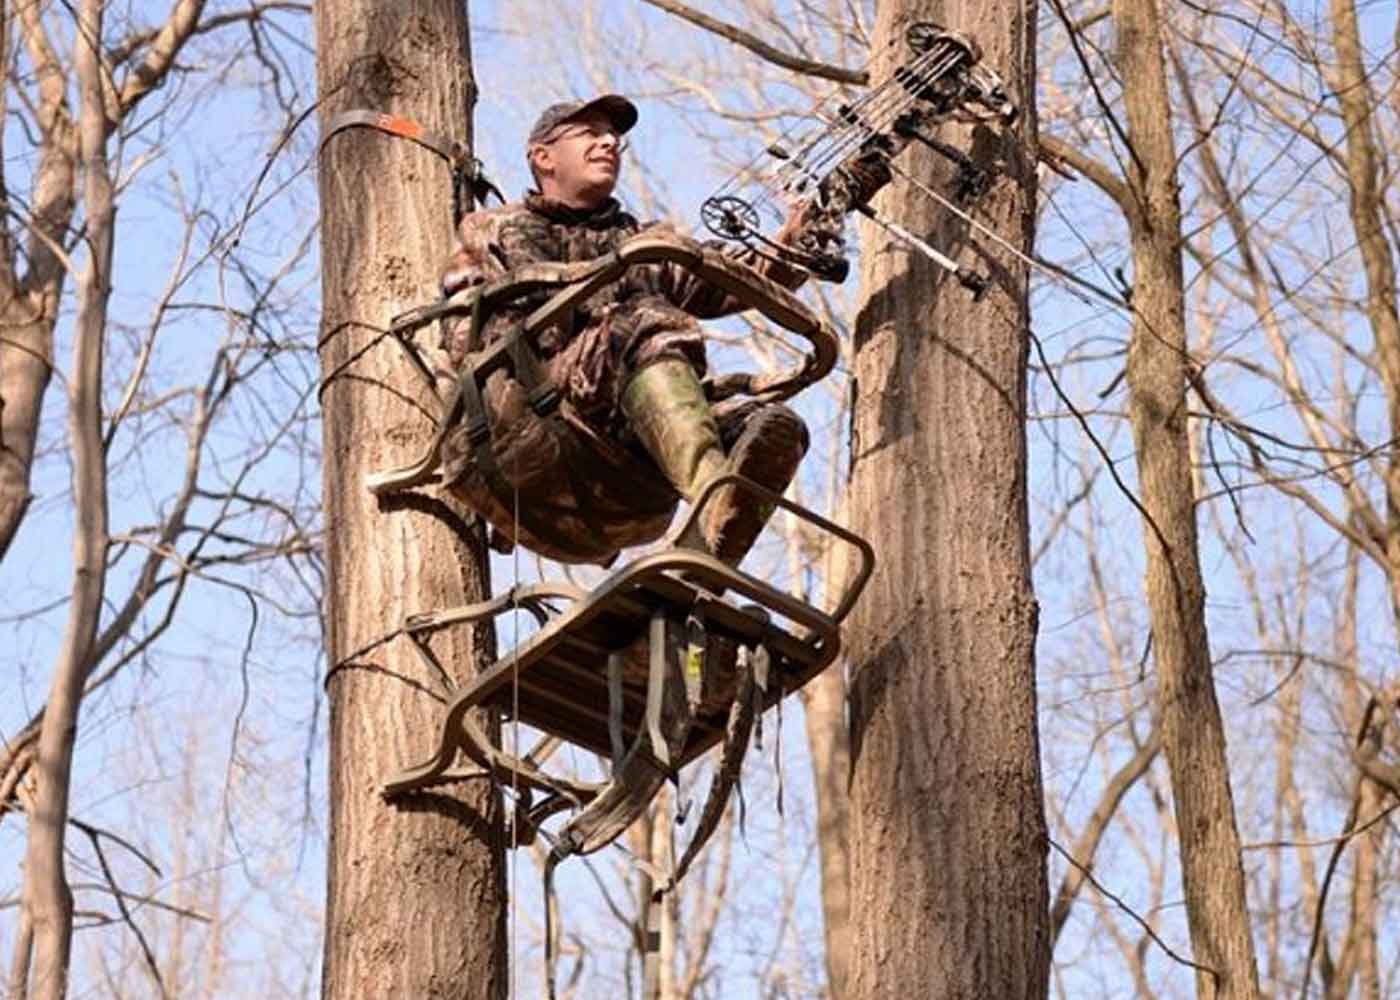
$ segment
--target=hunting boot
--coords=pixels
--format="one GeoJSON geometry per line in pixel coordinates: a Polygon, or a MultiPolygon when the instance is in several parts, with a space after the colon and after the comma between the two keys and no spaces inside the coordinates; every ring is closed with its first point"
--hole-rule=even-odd
{"type": "MultiPolygon", "coordinates": [[[[732,470],[780,494],[790,482],[807,445],[806,427],[792,411],[777,405],[762,406],[748,417],[726,459],[717,425],[699,381],[689,363],[677,360],[664,360],[648,366],[632,378],[624,392],[621,406],[640,442],[680,494],[692,504],[712,479],[732,470]]],[[[772,512],[772,506],[747,490],[726,487],[711,499],[699,524],[676,541],[678,545],[705,550],[732,566],[739,563],[758,536],[772,512]]]]}
{"type": "MultiPolygon", "coordinates": [[[[722,434],[728,446],[728,469],[753,481],[779,495],[783,494],[795,475],[808,446],[809,438],[806,426],[794,411],[781,404],[769,403],[755,406],[738,426],[737,437],[729,444],[727,434],[722,434]]],[[[720,560],[736,567],[754,544],[773,512],[774,504],[748,491],[728,487],[712,502],[704,524],[704,535],[712,551],[720,560]]]]}

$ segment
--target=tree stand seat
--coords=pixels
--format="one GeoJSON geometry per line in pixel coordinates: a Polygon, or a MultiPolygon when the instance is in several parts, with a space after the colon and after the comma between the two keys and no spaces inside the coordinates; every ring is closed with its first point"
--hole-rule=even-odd
{"type": "Polygon", "coordinates": [[[787,367],[761,373],[739,371],[707,375],[703,383],[710,404],[783,402],[831,373],[839,354],[836,332],[792,292],[725,253],[669,231],[651,229],[624,240],[612,252],[588,262],[523,264],[491,282],[462,289],[447,299],[396,315],[387,331],[402,348],[439,408],[437,433],[420,457],[407,465],[370,474],[365,485],[378,497],[437,482],[449,489],[491,525],[493,543],[503,551],[516,544],[560,563],[610,565],[621,550],[650,543],[664,532],[679,499],[649,459],[588,424],[570,404],[539,338],[547,332],[573,328],[580,310],[602,289],[624,277],[631,268],[665,266],[689,273],[732,296],[805,343],[787,367]],[[450,394],[412,339],[430,323],[454,317],[469,320],[465,356],[459,359],[450,394]],[[487,341],[488,322],[506,309],[523,314],[505,333],[498,328],[487,341]]]}

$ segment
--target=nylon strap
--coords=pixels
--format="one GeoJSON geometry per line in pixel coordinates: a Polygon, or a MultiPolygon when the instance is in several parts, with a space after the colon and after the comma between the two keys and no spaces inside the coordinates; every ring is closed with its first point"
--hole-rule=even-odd
{"type": "Polygon", "coordinates": [[[463,411],[470,441],[476,428],[480,428],[480,441],[472,441],[471,454],[477,469],[497,502],[507,511],[512,511],[531,536],[567,552],[572,546],[572,542],[556,530],[552,522],[538,516],[540,512],[530,505],[515,505],[514,492],[496,460],[491,439],[489,419],[472,369],[466,369],[459,380],[463,404],[463,411]]]}
{"type": "Polygon", "coordinates": [[[670,767],[669,747],[661,731],[661,717],[666,678],[667,656],[667,621],[664,611],[659,609],[652,614],[649,629],[649,673],[645,720],[645,724],[652,746],[652,754],[666,768],[670,767]]]}
{"type": "Polygon", "coordinates": [[[532,408],[541,417],[549,415],[559,403],[559,393],[544,377],[539,360],[522,329],[516,329],[509,337],[507,350],[512,360],[515,376],[527,393],[532,408]]]}
{"type": "MultiPolygon", "coordinates": [[[[458,392],[472,457],[486,485],[503,509],[513,512],[531,535],[555,547],[568,551],[572,542],[555,530],[553,522],[539,516],[532,506],[516,504],[514,491],[504,476],[495,458],[489,417],[477,381],[477,365],[465,363],[458,379],[458,392]]],[[[479,296],[473,303],[469,342],[477,344],[484,323],[482,301],[479,296]]],[[[523,333],[517,332],[518,339],[524,341],[523,333]]]]}
{"type": "Polygon", "coordinates": [[[609,711],[608,717],[610,742],[612,757],[611,772],[615,777],[621,768],[626,751],[623,726],[624,701],[623,696],[623,657],[621,652],[614,651],[608,655],[608,677],[609,711]]]}
{"type": "Polygon", "coordinates": [[[366,127],[397,137],[407,139],[437,154],[448,162],[453,172],[453,207],[454,225],[466,213],[466,195],[478,203],[484,203],[488,195],[494,195],[503,205],[506,199],[486,175],[480,161],[472,157],[464,144],[427,129],[411,119],[367,109],[352,109],[334,115],[327,124],[321,143],[322,150],[335,135],[351,128],[366,127]]]}
{"type": "MultiPolygon", "coordinates": [[[[490,492],[505,511],[516,511],[514,491],[500,469],[492,447],[491,422],[478,383],[484,364],[470,353],[458,372],[455,390],[445,406],[442,419],[428,455],[435,461],[448,434],[459,419],[465,425],[470,455],[490,492]]],[[[541,419],[549,419],[558,405],[558,392],[543,379],[539,362],[522,328],[518,329],[507,338],[506,352],[517,379],[530,394],[531,407],[541,419]]],[[[572,541],[564,536],[547,516],[548,509],[537,504],[518,509],[518,520],[530,534],[541,541],[566,551],[573,547],[572,541]]],[[[580,501],[579,516],[598,534],[596,519],[574,469],[566,467],[571,484],[580,501]]],[[[479,344],[484,323],[484,297],[478,294],[471,303],[469,345],[479,344]]]]}
{"type": "Polygon", "coordinates": [[[392,135],[410,140],[437,154],[454,165],[470,160],[468,152],[463,144],[426,129],[412,120],[398,116],[366,109],[355,109],[338,113],[328,122],[321,143],[322,148],[339,132],[356,127],[367,127],[392,135]]]}
{"type": "Polygon", "coordinates": [[[737,664],[739,671],[739,685],[730,707],[724,742],[694,834],[661,893],[671,892],[685,875],[700,851],[716,830],[738,781],[755,720],[754,677],[746,647],[741,646],[737,664]]]}
{"type": "Polygon", "coordinates": [[[554,888],[554,869],[563,856],[557,847],[549,853],[545,863],[543,875],[545,906],[545,936],[544,945],[545,957],[546,995],[549,1000],[556,1000],[557,995],[555,985],[555,963],[558,951],[559,928],[558,924],[557,899],[554,888]]]}

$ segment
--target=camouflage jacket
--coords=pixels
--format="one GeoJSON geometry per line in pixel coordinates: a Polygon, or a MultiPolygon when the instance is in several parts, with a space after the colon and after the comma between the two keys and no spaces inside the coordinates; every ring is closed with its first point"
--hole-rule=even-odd
{"type": "MultiPolygon", "coordinates": [[[[568,328],[545,329],[538,341],[547,374],[580,416],[602,425],[614,420],[621,388],[629,374],[662,357],[683,357],[702,375],[707,364],[698,320],[722,317],[749,308],[745,302],[669,263],[637,266],[585,302],[568,328]]],[[[497,278],[520,265],[539,262],[571,263],[596,259],[646,228],[611,198],[592,211],[576,210],[532,192],[522,202],[467,214],[457,230],[458,244],[440,279],[444,296],[497,278]]],[[[483,327],[481,344],[469,344],[470,321],[463,317],[445,326],[443,346],[454,366],[462,364],[467,354],[495,342],[550,294],[540,293],[521,299],[492,316],[483,327]]],[[[742,259],[767,277],[791,289],[800,284],[804,276],[770,260],[749,253],[742,259]]]]}

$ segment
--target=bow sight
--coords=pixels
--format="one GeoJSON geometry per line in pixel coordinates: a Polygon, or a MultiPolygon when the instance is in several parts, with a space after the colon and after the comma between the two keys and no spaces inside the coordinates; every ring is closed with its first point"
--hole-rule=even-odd
{"type": "Polygon", "coordinates": [[[903,227],[875,215],[868,202],[898,172],[891,162],[913,141],[929,147],[958,167],[951,194],[955,203],[967,203],[981,196],[991,184],[988,172],[959,149],[933,136],[931,129],[946,121],[1010,125],[1018,114],[999,75],[981,64],[981,49],[969,38],[928,21],[910,26],[904,40],[915,56],[895,69],[889,78],[852,103],[837,106],[834,116],[817,114],[823,124],[807,133],[772,145],[704,203],[700,215],[709,232],[741,244],[761,255],[805,270],[821,280],[841,282],[850,270],[845,252],[844,219],[856,210],[955,275],[979,299],[988,286],[985,277],[962,266],[903,227]],[[761,208],[780,216],[793,204],[800,206],[795,230],[775,239],[760,231],[761,208]],[[758,189],[750,198],[737,193],[750,187],[758,189]]]}

